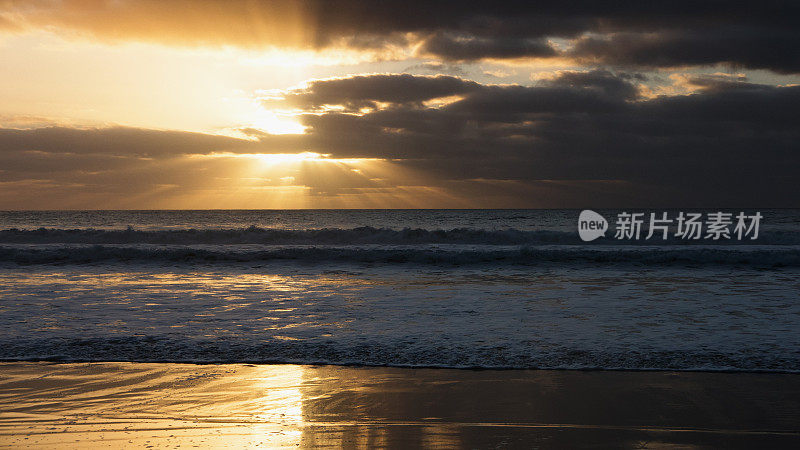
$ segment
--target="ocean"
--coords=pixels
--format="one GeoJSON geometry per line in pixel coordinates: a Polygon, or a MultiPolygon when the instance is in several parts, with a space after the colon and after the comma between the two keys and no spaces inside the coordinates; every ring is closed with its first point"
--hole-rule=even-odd
{"type": "Polygon", "coordinates": [[[0,360],[343,364],[412,367],[680,370],[798,372],[800,361],[800,210],[759,210],[763,217],[757,240],[614,239],[614,218],[622,211],[598,210],[612,226],[605,238],[584,243],[577,234],[578,210],[351,210],[213,211],[6,211],[0,217],[0,360]]]}

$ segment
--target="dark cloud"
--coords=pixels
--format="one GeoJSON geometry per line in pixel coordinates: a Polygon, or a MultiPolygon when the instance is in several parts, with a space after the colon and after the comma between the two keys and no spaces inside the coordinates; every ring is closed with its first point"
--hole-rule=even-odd
{"type": "Polygon", "coordinates": [[[290,105],[304,109],[314,109],[329,105],[340,105],[349,110],[356,110],[366,107],[375,107],[377,102],[401,104],[420,103],[432,99],[462,94],[480,88],[478,83],[455,77],[439,75],[430,77],[405,74],[383,74],[324,80],[319,80],[308,83],[308,87],[287,93],[285,99],[290,105]]]}
{"type": "Polygon", "coordinates": [[[536,58],[577,58],[580,62],[630,67],[656,67],[715,64],[730,64],[785,73],[800,73],[800,57],[797,50],[800,39],[800,2],[767,0],[754,3],[680,0],[665,2],[622,1],[618,2],[579,1],[569,2],[435,2],[383,1],[367,2],[351,0],[263,1],[248,0],[210,1],[101,1],[88,3],[79,0],[55,2],[34,0],[26,2],[7,2],[0,6],[0,19],[8,29],[45,28],[63,33],[111,41],[138,40],[180,45],[311,48],[348,47],[365,51],[416,47],[420,54],[450,61],[531,57],[536,58]],[[578,39],[574,49],[563,47],[564,41],[578,39]],[[562,47],[554,46],[553,39],[561,40],[562,47]]]}
{"type": "Polygon", "coordinates": [[[303,121],[309,128],[308,142],[319,151],[342,157],[376,157],[403,159],[406,166],[432,173],[442,180],[490,179],[536,183],[542,180],[612,183],[605,186],[625,186],[634,191],[612,197],[619,202],[636,199],[644,204],[699,205],[725,204],[729,205],[758,204],[768,198],[773,206],[797,206],[800,201],[792,185],[800,163],[800,133],[795,122],[800,110],[800,86],[778,87],[754,84],[721,77],[689,77],[703,88],[695,94],[669,97],[643,98],[637,92],[638,76],[597,71],[582,73],[568,72],[535,87],[486,85],[463,94],[463,99],[438,108],[404,104],[358,116],[340,113],[304,116],[303,121]]]}
{"type": "Polygon", "coordinates": [[[251,143],[245,140],[199,133],[153,130],[124,127],[78,129],[65,127],[47,127],[34,129],[0,129],[0,154],[17,151],[29,151],[49,153],[68,153],[137,156],[147,157],[168,154],[222,152],[227,151],[232,152],[246,149],[251,143]]]}
{"type": "Polygon", "coordinates": [[[609,96],[624,99],[635,99],[639,94],[639,90],[633,83],[639,81],[645,81],[647,78],[639,74],[614,74],[606,70],[595,70],[587,72],[571,71],[565,71],[559,72],[557,76],[546,83],[553,86],[564,86],[574,88],[587,88],[599,90],[609,96]]]}
{"type": "Polygon", "coordinates": [[[720,63],[756,69],[768,69],[782,73],[800,73],[800,57],[796,51],[800,46],[800,33],[797,29],[765,28],[742,25],[699,29],[670,29],[642,33],[622,32],[599,37],[584,37],[578,40],[574,48],[568,54],[585,63],[597,63],[620,66],[659,67],[712,65],[720,63]]]}
{"type": "Polygon", "coordinates": [[[544,39],[533,39],[522,37],[478,37],[466,34],[456,34],[446,32],[437,33],[426,39],[419,50],[422,54],[434,56],[453,61],[467,61],[487,58],[498,59],[508,59],[528,57],[544,58],[557,56],[557,51],[544,39]]]}

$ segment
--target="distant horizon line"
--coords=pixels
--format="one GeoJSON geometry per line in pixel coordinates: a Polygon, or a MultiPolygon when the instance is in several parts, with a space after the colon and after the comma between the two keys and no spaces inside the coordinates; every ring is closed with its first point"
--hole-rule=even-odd
{"type": "Polygon", "coordinates": [[[196,212],[229,211],[417,211],[421,210],[436,211],[471,211],[526,210],[585,210],[589,209],[598,210],[617,210],[621,209],[640,210],[728,210],[741,209],[752,210],[756,209],[771,210],[783,210],[800,209],[800,206],[776,207],[741,206],[690,206],[686,207],[628,206],[601,207],[552,207],[530,208],[256,208],[250,209],[234,208],[228,209],[222,208],[200,209],[0,209],[0,213],[47,212],[185,212],[189,211],[196,212]]]}

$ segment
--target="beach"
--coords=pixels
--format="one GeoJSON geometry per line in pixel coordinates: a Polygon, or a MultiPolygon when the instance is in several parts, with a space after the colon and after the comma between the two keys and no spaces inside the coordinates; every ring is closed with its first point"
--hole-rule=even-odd
{"type": "Polygon", "coordinates": [[[0,364],[0,447],[153,448],[338,447],[539,448],[590,447],[603,448],[722,447],[726,448],[791,447],[800,444],[800,375],[793,374],[621,371],[475,370],[293,365],[210,365],[142,363],[62,363],[18,362],[0,364]]]}
{"type": "Polygon", "coordinates": [[[153,211],[0,213],[0,445],[7,447],[125,448],[381,447],[400,448],[724,448],[791,447],[800,444],[800,318],[800,210],[764,210],[769,223],[758,242],[625,242],[609,238],[587,243],[577,237],[573,210],[470,210],[340,211],[153,211]]]}

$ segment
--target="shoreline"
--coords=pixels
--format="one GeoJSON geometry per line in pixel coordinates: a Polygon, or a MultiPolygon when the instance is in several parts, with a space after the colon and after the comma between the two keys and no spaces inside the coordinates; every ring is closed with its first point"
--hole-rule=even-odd
{"type": "Polygon", "coordinates": [[[278,366],[285,365],[315,367],[329,367],[377,369],[413,369],[469,371],[477,372],[486,371],[496,371],[500,372],[511,371],[594,372],[628,372],[637,373],[641,372],[668,373],[746,374],[771,374],[800,375],[800,370],[780,369],[694,368],[671,368],[587,367],[509,367],[499,366],[493,367],[471,366],[417,365],[353,363],[339,363],[322,361],[308,362],[298,362],[281,360],[269,361],[256,360],[252,361],[243,360],[234,362],[222,360],[218,361],[164,360],[105,360],[83,359],[59,359],[33,358],[29,359],[5,358],[0,358],[0,367],[7,364],[26,363],[53,364],[152,364],[191,366],[219,366],[232,365],[255,366],[278,366]]]}
{"type": "Polygon", "coordinates": [[[739,448],[758,446],[794,446],[800,442],[800,373],[649,371],[412,368],[278,364],[237,364],[2,362],[0,370],[0,446],[49,447],[63,442],[90,448],[204,446],[227,447],[303,447],[327,445],[481,447],[530,445],[549,448],[597,445],[622,448],[705,445],[739,448]]]}

